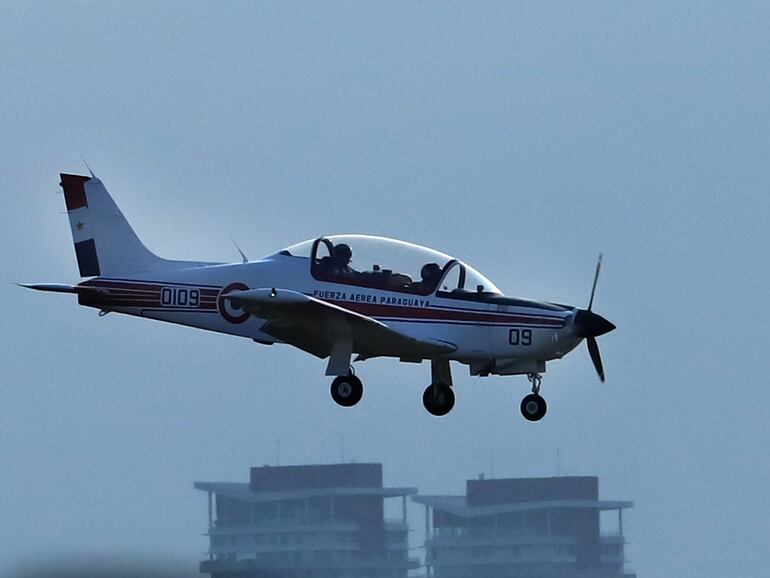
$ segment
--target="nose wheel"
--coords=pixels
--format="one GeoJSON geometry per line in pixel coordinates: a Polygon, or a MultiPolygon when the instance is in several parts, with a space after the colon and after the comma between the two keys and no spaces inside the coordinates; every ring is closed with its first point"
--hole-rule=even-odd
{"type": "Polygon", "coordinates": [[[450,412],[455,403],[455,397],[451,387],[442,383],[435,383],[427,387],[423,395],[423,403],[426,410],[434,416],[443,416],[450,412]]]}
{"type": "Polygon", "coordinates": [[[523,417],[529,421],[538,421],[544,417],[547,411],[547,405],[545,400],[539,394],[529,394],[523,398],[520,407],[523,417]]]}
{"type": "Polygon", "coordinates": [[[532,384],[532,392],[524,397],[520,405],[521,412],[524,418],[529,421],[538,421],[544,417],[547,411],[547,405],[545,399],[540,396],[539,393],[542,377],[538,374],[529,374],[528,377],[532,384]]]}
{"type": "Polygon", "coordinates": [[[339,376],[333,380],[330,391],[333,399],[338,405],[345,407],[351,407],[355,405],[362,399],[363,393],[363,385],[360,379],[351,373],[345,376],[339,376]]]}

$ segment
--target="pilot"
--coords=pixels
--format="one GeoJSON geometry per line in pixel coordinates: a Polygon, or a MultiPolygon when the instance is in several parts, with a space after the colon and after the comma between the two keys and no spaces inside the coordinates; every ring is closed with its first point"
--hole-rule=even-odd
{"type": "Polygon", "coordinates": [[[327,273],[336,276],[352,276],[355,272],[349,265],[352,258],[352,252],[350,246],[344,243],[339,243],[332,248],[331,257],[322,259],[323,265],[327,273]]]}
{"type": "Polygon", "coordinates": [[[418,284],[421,290],[428,291],[434,290],[440,280],[441,272],[441,267],[436,263],[426,263],[421,270],[421,280],[418,284]]]}

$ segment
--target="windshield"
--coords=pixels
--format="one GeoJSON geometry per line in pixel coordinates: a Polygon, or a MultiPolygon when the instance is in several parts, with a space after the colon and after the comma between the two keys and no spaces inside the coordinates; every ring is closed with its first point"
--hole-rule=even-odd
{"type": "Polygon", "coordinates": [[[460,261],[453,261],[446,269],[443,274],[439,288],[439,292],[452,294],[465,293],[489,293],[500,294],[499,289],[480,273],[476,270],[468,265],[460,261]]]}

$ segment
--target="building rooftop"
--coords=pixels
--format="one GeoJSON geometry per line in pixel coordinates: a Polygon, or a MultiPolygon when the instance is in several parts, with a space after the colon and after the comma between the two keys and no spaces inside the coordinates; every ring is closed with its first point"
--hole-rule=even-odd
{"type": "Polygon", "coordinates": [[[195,482],[194,487],[199,490],[231,498],[242,502],[257,503],[296,499],[302,499],[329,496],[371,496],[387,498],[413,495],[417,494],[417,488],[401,487],[330,487],[311,489],[297,489],[281,491],[258,491],[253,489],[250,484],[244,483],[210,482],[195,482]]]}
{"type": "Polygon", "coordinates": [[[525,502],[515,502],[499,504],[478,506],[470,505],[465,496],[453,496],[419,495],[411,498],[414,502],[454,515],[467,518],[488,516],[499,514],[548,509],[580,509],[615,510],[633,507],[633,501],[583,500],[540,500],[525,502]]]}
{"type": "Polygon", "coordinates": [[[243,502],[254,503],[333,496],[366,496],[387,498],[414,495],[418,489],[410,487],[383,487],[382,465],[377,463],[344,463],[340,464],[306,465],[298,466],[266,466],[250,468],[250,483],[210,482],[195,482],[194,487],[199,490],[231,498],[243,502]]]}

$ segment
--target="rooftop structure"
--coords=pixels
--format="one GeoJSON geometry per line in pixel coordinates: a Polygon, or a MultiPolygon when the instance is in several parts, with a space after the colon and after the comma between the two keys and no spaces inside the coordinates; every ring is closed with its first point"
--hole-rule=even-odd
{"type": "Polygon", "coordinates": [[[598,500],[598,477],[568,477],[501,479],[468,480],[465,496],[414,496],[414,501],[425,506],[426,562],[427,575],[437,578],[513,577],[562,578],[633,578],[634,574],[625,570],[623,523],[623,510],[633,506],[633,502],[598,500]],[[617,511],[617,522],[613,532],[602,532],[599,513],[617,511]]]}
{"type": "Polygon", "coordinates": [[[199,569],[215,578],[299,578],[405,578],[409,569],[419,567],[419,561],[408,557],[408,528],[406,514],[406,496],[417,494],[415,488],[384,488],[381,464],[336,464],[328,465],[265,467],[251,468],[250,483],[197,482],[195,488],[208,493],[210,546],[207,560],[202,561],[199,569]],[[401,498],[401,518],[394,521],[384,520],[384,500],[388,498],[401,498]]]}

